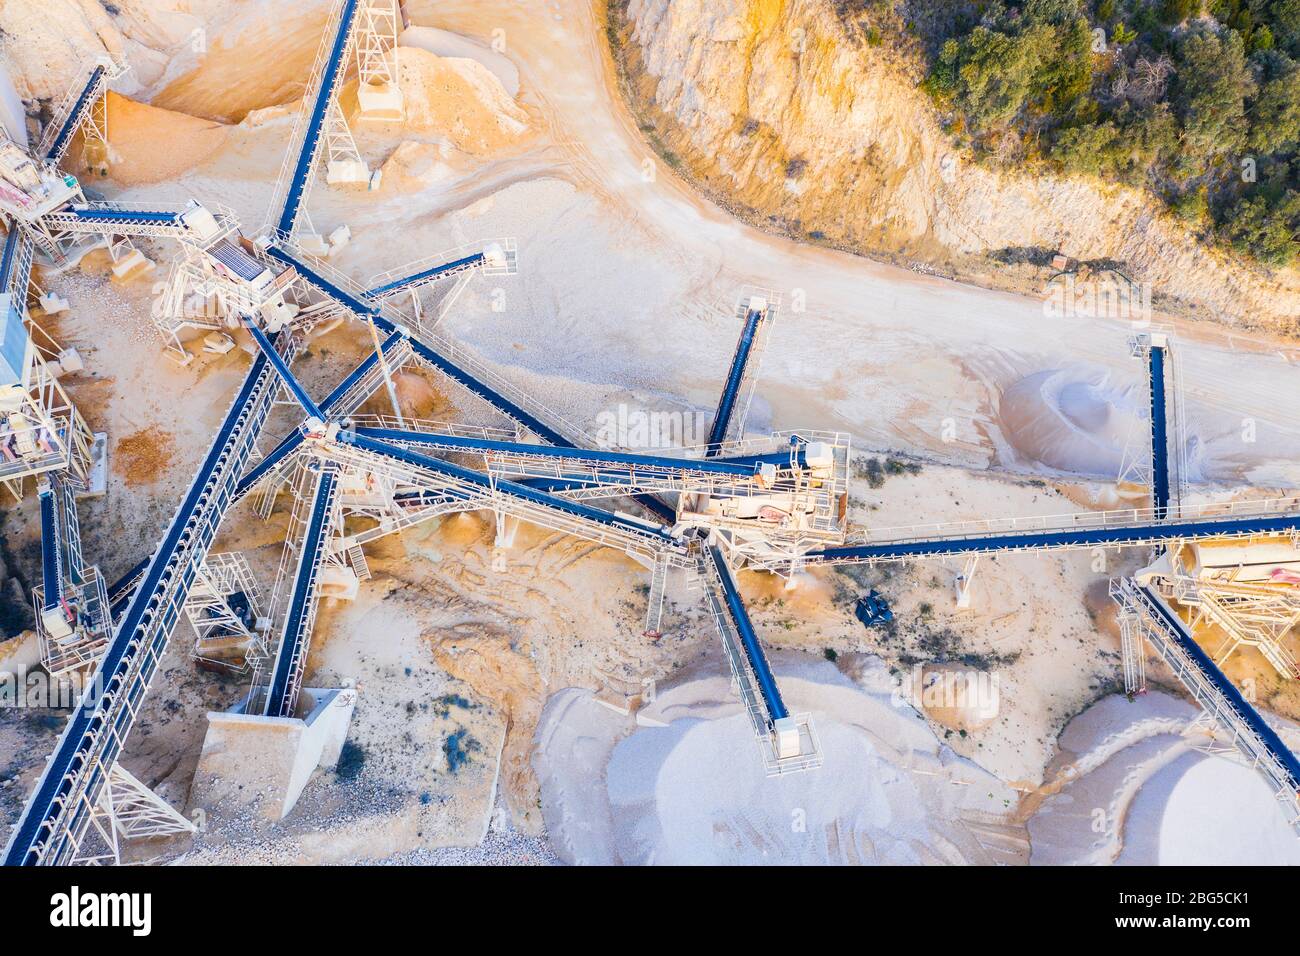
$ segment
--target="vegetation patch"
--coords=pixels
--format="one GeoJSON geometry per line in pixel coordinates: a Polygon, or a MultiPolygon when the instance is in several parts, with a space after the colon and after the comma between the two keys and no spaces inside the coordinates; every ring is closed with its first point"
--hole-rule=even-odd
{"type": "Polygon", "coordinates": [[[1260,263],[1280,267],[1292,264],[1300,248],[1300,40],[1300,0],[985,0],[945,5],[946,17],[908,8],[906,26],[923,51],[928,72],[923,85],[947,116],[949,132],[984,160],[1010,166],[1041,166],[1146,188],[1162,198],[1174,214],[1210,237],[1260,263]]]}

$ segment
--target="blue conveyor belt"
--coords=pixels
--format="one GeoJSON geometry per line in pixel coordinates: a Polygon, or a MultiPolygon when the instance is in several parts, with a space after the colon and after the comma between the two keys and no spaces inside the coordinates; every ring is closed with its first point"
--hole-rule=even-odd
{"type": "Polygon", "coordinates": [[[739,635],[745,655],[767,710],[769,725],[774,721],[789,715],[778,688],[773,674],[740,596],[733,576],[718,547],[710,545],[706,550],[722,584],[726,608],[739,635]]]}
{"type": "Polygon", "coordinates": [[[57,163],[62,157],[93,102],[99,94],[99,87],[107,70],[101,64],[94,69],[69,114],[60,128],[45,158],[49,161],[57,163]]]}
{"type": "Polygon", "coordinates": [[[315,493],[291,594],[282,637],[276,654],[264,712],[267,716],[290,717],[294,707],[295,670],[300,669],[305,653],[305,644],[310,638],[307,625],[311,617],[311,608],[318,599],[319,573],[328,539],[337,476],[334,470],[326,468],[318,477],[315,493]]]}
{"type": "Polygon", "coordinates": [[[309,416],[323,423],[324,415],[290,370],[287,364],[276,350],[261,328],[253,320],[246,323],[251,335],[290,393],[309,416]]]}
{"type": "Polygon", "coordinates": [[[1193,638],[1185,624],[1153,588],[1138,586],[1138,590],[1144,594],[1169,638],[1175,642],[1198,670],[1223,696],[1233,711],[1251,730],[1263,746],[1286,771],[1293,793],[1300,792],[1300,762],[1258,712],[1244,698],[1238,689],[1222,672],[1193,638]]]}
{"type": "Polygon", "coordinates": [[[1165,348],[1153,345],[1149,348],[1150,404],[1152,451],[1153,499],[1154,514],[1157,519],[1163,519],[1167,516],[1171,493],[1169,467],[1167,409],[1165,373],[1165,348]]]}
{"type": "MultiPolygon", "coordinates": [[[[82,696],[13,833],[4,855],[5,865],[31,865],[40,862],[51,839],[64,835],[51,833],[64,818],[62,805],[76,792],[95,794],[106,782],[104,775],[122,746],[135,716],[129,701],[137,705],[166,646],[181,603],[196,570],[195,550],[205,551],[229,499],[223,482],[247,450],[247,435],[261,426],[269,406],[271,368],[263,355],[255,361],[150,563],[99,663],[95,691],[82,696]]],[[[77,818],[87,811],[84,806],[72,805],[66,813],[77,818]]]]}
{"type": "Polygon", "coordinates": [[[578,461],[591,465],[633,470],[646,469],[747,478],[753,477],[765,462],[789,468],[792,453],[785,452],[762,456],[749,456],[739,459],[690,459],[632,453],[549,446],[444,434],[437,434],[399,429],[361,427],[356,429],[357,434],[387,442],[429,445],[442,450],[531,456],[544,459],[578,461]]]}
{"type": "Polygon", "coordinates": [[[708,442],[710,455],[717,453],[718,446],[725,440],[736,406],[746,367],[763,315],[760,310],[747,310],[746,317],[711,427],[708,442]]]}
{"type": "Polygon", "coordinates": [[[481,252],[413,273],[408,276],[385,283],[370,289],[365,293],[368,297],[377,299],[393,295],[399,292],[428,284],[477,266],[484,261],[485,256],[481,252]]]}
{"type": "Polygon", "coordinates": [[[810,562],[833,563],[846,561],[883,560],[1008,551],[1097,546],[1115,546],[1144,544],[1177,538],[1234,537],[1290,533],[1300,530],[1300,513],[1274,516],[1194,519],[1168,523],[1082,530],[1037,531],[953,538],[939,538],[826,548],[809,552],[807,557],[810,562]]]}
{"type": "Polygon", "coordinates": [[[52,610],[61,606],[63,595],[63,582],[62,535],[59,525],[59,511],[57,497],[54,488],[50,486],[42,489],[39,495],[39,505],[41,524],[42,556],[43,610],[52,610]]]}
{"type": "Polygon", "coordinates": [[[304,139],[292,172],[278,224],[279,232],[290,236],[296,227],[306,189],[321,145],[326,116],[341,83],[345,68],[345,56],[360,0],[344,0],[337,27],[309,115],[304,139]]]}

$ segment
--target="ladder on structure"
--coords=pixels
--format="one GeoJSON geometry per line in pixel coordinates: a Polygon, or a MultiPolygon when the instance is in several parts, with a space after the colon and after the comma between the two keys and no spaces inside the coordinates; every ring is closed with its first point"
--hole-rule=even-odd
{"type": "Polygon", "coordinates": [[[643,632],[646,636],[658,639],[662,634],[661,626],[669,569],[669,563],[665,555],[655,555],[648,594],[646,614],[643,632]]]}
{"type": "Polygon", "coordinates": [[[372,575],[364,551],[360,544],[352,544],[347,550],[347,559],[359,581],[371,580],[372,575]]]}

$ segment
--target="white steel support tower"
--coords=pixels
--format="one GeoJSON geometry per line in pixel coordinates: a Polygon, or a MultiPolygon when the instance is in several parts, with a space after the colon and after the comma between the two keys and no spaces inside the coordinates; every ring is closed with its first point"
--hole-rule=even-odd
{"type": "Polygon", "coordinates": [[[265,635],[270,623],[262,614],[262,604],[258,585],[246,558],[240,553],[208,554],[197,574],[184,605],[184,612],[196,634],[194,658],[204,664],[235,674],[247,673],[252,662],[265,656],[265,635]]]}
{"type": "Polygon", "coordinates": [[[1146,652],[1140,616],[1129,606],[1122,603],[1117,614],[1121,633],[1121,661],[1125,693],[1129,695],[1141,694],[1146,692],[1145,656],[1146,652]]]}
{"type": "Polygon", "coordinates": [[[402,28],[402,17],[399,0],[365,0],[361,8],[356,45],[356,58],[358,81],[358,102],[361,119],[398,120],[404,118],[404,105],[396,59],[397,40],[402,28]]]}
{"type": "Polygon", "coordinates": [[[80,533],[72,483],[62,476],[52,475],[39,490],[42,533],[42,583],[33,589],[36,628],[42,664],[53,677],[62,677],[76,673],[85,677],[111,638],[113,622],[105,583],[97,567],[87,567],[82,559],[80,533]]]}
{"type": "Polygon", "coordinates": [[[83,165],[94,166],[96,158],[106,164],[109,158],[109,138],[106,93],[109,85],[129,71],[129,66],[104,55],[94,60],[84,84],[70,89],[46,126],[36,151],[39,156],[52,163],[58,164],[66,154],[78,130],[83,133],[83,165]]]}
{"type": "Polygon", "coordinates": [[[103,864],[120,865],[123,844],[130,841],[190,834],[197,831],[196,824],[182,815],[119,764],[113,763],[95,806],[88,813],[89,826],[80,854],[71,861],[83,865],[103,864]]]}
{"type": "Polygon", "coordinates": [[[665,556],[656,556],[652,569],[651,580],[647,594],[647,606],[643,632],[647,636],[656,639],[662,636],[661,628],[670,564],[665,556]]]}
{"type": "Polygon", "coordinates": [[[0,335],[0,485],[20,500],[27,477],[59,472],[81,490],[87,489],[92,469],[95,438],[31,338],[26,325],[26,298],[32,259],[32,244],[29,236],[12,222],[0,260],[0,335]]]}

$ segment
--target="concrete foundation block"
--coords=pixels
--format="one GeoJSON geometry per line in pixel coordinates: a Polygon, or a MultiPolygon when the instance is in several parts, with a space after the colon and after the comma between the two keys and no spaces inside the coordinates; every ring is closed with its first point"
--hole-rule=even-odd
{"type": "Polygon", "coordinates": [[[355,689],[304,689],[300,692],[299,706],[304,716],[291,718],[268,717],[243,713],[243,703],[230,712],[209,712],[209,724],[190,793],[190,805],[212,811],[229,812],[250,809],[272,822],[284,819],[291,811],[317,768],[333,769],[339,759],[357,698],[355,689]]]}

